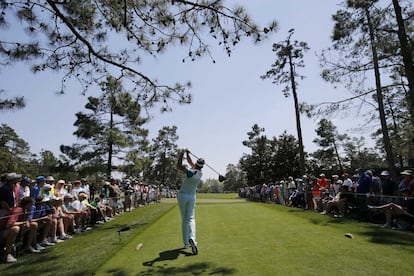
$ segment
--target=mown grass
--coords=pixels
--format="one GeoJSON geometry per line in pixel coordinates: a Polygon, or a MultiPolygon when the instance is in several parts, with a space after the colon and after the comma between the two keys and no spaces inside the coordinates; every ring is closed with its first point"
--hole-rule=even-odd
{"type": "Polygon", "coordinates": [[[72,239],[64,242],[53,247],[49,247],[43,252],[39,254],[25,255],[18,258],[18,262],[13,264],[0,264],[0,275],[94,275],[97,268],[101,266],[111,258],[119,250],[126,245],[130,243],[133,238],[141,233],[149,226],[174,207],[175,205],[171,203],[165,203],[161,204],[154,204],[128,212],[120,216],[117,216],[115,220],[99,226],[90,231],[77,235],[72,239]],[[132,230],[118,233],[119,229],[126,226],[130,226],[132,230]]]}
{"type": "Polygon", "coordinates": [[[255,203],[239,200],[235,194],[220,196],[200,194],[197,200],[196,218],[197,222],[197,234],[200,253],[193,257],[191,250],[182,248],[179,210],[174,199],[165,200],[161,203],[138,209],[119,217],[114,221],[48,250],[45,254],[21,257],[17,264],[0,266],[0,275],[22,275],[28,273],[39,275],[59,274],[64,275],[289,275],[412,275],[414,271],[412,260],[414,249],[414,233],[382,229],[376,225],[343,219],[336,219],[306,211],[272,204],[255,203]],[[121,242],[115,230],[124,225],[131,225],[133,229],[121,233],[121,242]],[[353,234],[354,240],[343,236],[348,232],[353,234]],[[135,246],[140,243],[144,245],[138,252],[135,246]]]}

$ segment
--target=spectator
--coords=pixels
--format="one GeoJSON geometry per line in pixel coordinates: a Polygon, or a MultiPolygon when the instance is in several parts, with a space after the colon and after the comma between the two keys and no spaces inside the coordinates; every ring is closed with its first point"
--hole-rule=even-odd
{"type": "Polygon", "coordinates": [[[82,192],[86,194],[89,198],[90,192],[90,187],[88,182],[86,178],[82,178],[81,181],[80,187],[82,192]]]}
{"type": "Polygon", "coordinates": [[[343,184],[342,183],[343,189],[341,189],[345,192],[351,192],[352,190],[353,183],[349,176],[350,175],[346,172],[342,174],[343,184]]]}
{"type": "Polygon", "coordinates": [[[73,206],[73,199],[74,199],[73,195],[72,195],[68,193],[64,197],[62,206],[62,210],[66,216],[70,219],[73,218],[73,221],[75,225],[71,224],[72,225],[69,224],[67,229],[65,229],[66,234],[67,233],[79,233],[78,229],[81,227],[82,223],[82,215],[80,211],[76,210],[73,206]]]}
{"type": "Polygon", "coordinates": [[[21,199],[25,197],[30,196],[30,188],[31,180],[29,178],[25,177],[20,181],[20,183],[19,198],[21,199]]]}
{"type": "MultiPolygon", "coordinates": [[[[80,233],[86,231],[87,225],[89,218],[89,214],[86,210],[86,206],[80,201],[84,199],[73,196],[73,200],[71,204],[72,207],[74,211],[79,213],[79,220],[75,220],[76,226],[75,233],[79,234],[80,233]]],[[[79,193],[83,195],[85,194],[83,193],[79,193]]]]}
{"type": "Polygon", "coordinates": [[[37,250],[41,250],[47,246],[51,246],[56,245],[49,241],[48,238],[49,232],[52,226],[52,218],[50,214],[50,207],[46,204],[51,198],[45,198],[41,195],[37,197],[35,204],[32,207],[30,217],[31,221],[36,222],[38,226],[37,229],[38,241],[35,246],[37,250]]]}
{"type": "MultiPolygon", "coordinates": [[[[88,199],[88,195],[85,193],[80,193],[79,195],[80,207],[81,211],[86,212],[87,216],[86,223],[91,222],[90,223],[91,225],[95,225],[96,222],[98,217],[98,209],[89,203],[88,199]]],[[[83,228],[83,230],[86,230],[86,224],[85,224],[83,228]]]]}
{"type": "Polygon", "coordinates": [[[54,193],[55,196],[60,198],[63,199],[63,198],[68,192],[66,188],[65,189],[66,184],[65,180],[60,180],[58,181],[57,181],[55,186],[54,193]]]}
{"type": "Polygon", "coordinates": [[[387,170],[385,170],[381,172],[380,176],[382,179],[382,194],[383,196],[380,202],[384,204],[392,202],[392,198],[395,194],[396,195],[397,188],[397,184],[391,179],[390,174],[387,170]]]}
{"type": "Polygon", "coordinates": [[[49,234],[50,234],[50,238],[49,239],[51,243],[60,243],[64,241],[65,240],[59,239],[57,238],[57,234],[58,230],[59,230],[61,234],[64,227],[63,226],[63,219],[62,217],[58,215],[56,207],[58,198],[53,195],[52,195],[46,203],[47,209],[47,213],[51,218],[51,228],[49,234]]]}
{"type": "Polygon", "coordinates": [[[132,205],[133,188],[130,182],[131,181],[127,181],[124,187],[124,205],[123,203],[124,212],[129,211],[131,211],[132,205]]]}
{"type": "Polygon", "coordinates": [[[288,178],[287,189],[288,187],[289,196],[296,190],[296,186],[295,181],[294,181],[292,176],[289,176],[288,178]]]}
{"type": "Polygon", "coordinates": [[[76,180],[75,182],[74,180],[73,186],[71,192],[72,195],[77,198],[79,194],[79,193],[84,192],[82,193],[86,192],[81,188],[81,182],[80,180],[76,180]]]}
{"type": "Polygon", "coordinates": [[[33,253],[39,253],[40,251],[34,248],[36,244],[37,223],[30,220],[29,210],[30,211],[34,201],[31,197],[24,197],[20,202],[18,206],[13,208],[12,212],[8,218],[3,218],[0,223],[0,232],[6,231],[6,244],[6,261],[11,262],[16,262],[15,258],[11,254],[11,246],[10,242],[14,243],[17,238],[19,231],[23,237],[24,244],[23,249],[24,252],[33,253]]]}
{"type": "Polygon", "coordinates": [[[313,198],[312,193],[312,182],[308,176],[306,175],[303,176],[304,184],[304,193],[306,205],[305,209],[308,210],[314,210],[313,198]]]}
{"type": "MultiPolygon", "coordinates": [[[[46,184],[50,185],[50,190],[51,194],[54,194],[55,182],[55,180],[53,176],[48,176],[45,180],[45,185],[42,187],[44,188],[46,184]]],[[[42,193],[44,192],[43,190],[42,193]]]]}
{"type": "MultiPolygon", "coordinates": [[[[340,185],[339,187],[337,184],[338,179],[339,181],[339,176],[335,174],[331,176],[332,180],[330,181],[331,185],[329,186],[328,184],[328,187],[329,191],[335,195],[335,194],[339,192],[340,185]]],[[[341,184],[342,186],[342,183],[341,184]]]]}
{"type": "Polygon", "coordinates": [[[46,198],[51,199],[52,196],[54,196],[52,189],[53,189],[52,185],[48,183],[44,184],[41,194],[42,197],[46,198]]]}
{"type": "Polygon", "coordinates": [[[411,194],[413,191],[414,186],[413,182],[412,171],[410,170],[404,170],[402,173],[401,171],[402,179],[398,186],[398,190],[400,193],[405,192],[407,192],[411,194]]]}
{"type": "MultiPolygon", "coordinates": [[[[58,221],[57,226],[57,231],[59,232],[59,236],[58,240],[65,240],[71,238],[73,238],[68,234],[68,230],[74,230],[73,228],[73,224],[74,220],[73,215],[65,214],[62,207],[63,203],[63,198],[57,197],[52,201],[52,205],[55,211],[54,214],[58,221]]],[[[52,243],[56,241],[52,236],[52,243]]]]}
{"type": "Polygon", "coordinates": [[[17,185],[21,178],[20,174],[13,173],[9,173],[4,177],[5,182],[3,184],[0,188],[0,217],[6,216],[10,214],[14,208],[18,206],[19,200],[19,195],[20,185],[17,185]]]}
{"type": "Polygon", "coordinates": [[[36,177],[36,183],[32,186],[31,193],[31,197],[35,200],[40,194],[41,196],[41,189],[42,189],[45,182],[45,177],[41,175],[36,177]]]}
{"type": "MultiPolygon", "coordinates": [[[[408,190],[404,190],[402,193],[403,198],[400,205],[392,202],[384,205],[378,206],[369,206],[370,210],[375,210],[384,211],[386,216],[386,223],[381,227],[388,228],[393,228],[393,219],[398,219],[405,216],[409,220],[408,223],[413,225],[414,219],[414,199],[411,194],[408,190]]],[[[401,224],[397,223],[397,227],[401,227],[401,224]]],[[[412,226],[406,227],[408,228],[412,226]]]]}
{"type": "Polygon", "coordinates": [[[365,172],[361,169],[356,170],[358,171],[359,177],[357,181],[357,206],[359,210],[359,213],[362,219],[367,219],[368,217],[368,199],[370,195],[371,188],[372,182],[372,173],[369,169],[365,172]]]}
{"type": "MultiPolygon", "coordinates": [[[[324,214],[329,214],[333,213],[335,217],[343,217],[347,215],[347,199],[348,199],[347,195],[347,191],[348,187],[343,185],[340,186],[340,191],[330,200],[326,201],[326,204],[324,208],[326,210],[321,213],[324,214]],[[337,213],[335,212],[339,212],[339,214],[337,213]]],[[[339,181],[343,181],[338,179],[337,182],[339,181]]]]}
{"type": "MultiPolygon", "coordinates": [[[[318,179],[314,179],[312,182],[312,197],[314,209],[314,211],[318,212],[319,210],[322,211],[321,200],[321,188],[318,179]]],[[[323,175],[322,173],[321,175],[323,175]]]]}

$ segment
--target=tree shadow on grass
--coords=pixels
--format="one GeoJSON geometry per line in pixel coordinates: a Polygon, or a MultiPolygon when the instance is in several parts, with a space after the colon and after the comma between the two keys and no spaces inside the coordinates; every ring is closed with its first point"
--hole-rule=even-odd
{"type": "MultiPolygon", "coordinates": [[[[200,262],[196,263],[190,264],[184,266],[178,267],[168,267],[167,265],[159,266],[149,266],[148,270],[133,274],[138,276],[161,275],[231,275],[236,274],[237,270],[233,268],[219,267],[212,263],[204,262],[200,262]]],[[[107,273],[116,276],[125,276],[130,275],[124,271],[120,270],[112,270],[107,273]]],[[[170,257],[175,253],[168,253],[170,257]]],[[[173,249],[169,251],[174,251],[173,249]]]]}
{"type": "MultiPolygon", "coordinates": [[[[161,265],[156,262],[168,261],[172,261],[177,259],[180,255],[184,255],[185,257],[196,256],[191,253],[185,251],[185,248],[177,248],[179,249],[168,250],[159,252],[159,256],[149,261],[143,262],[143,266],[148,267],[148,269],[144,271],[140,272],[134,275],[144,276],[149,275],[189,275],[187,274],[196,275],[230,275],[235,274],[237,270],[233,268],[219,267],[212,263],[204,262],[199,262],[190,264],[183,266],[178,267],[174,266],[169,266],[168,262],[161,265]]],[[[126,271],[118,270],[107,271],[112,275],[121,276],[127,275],[126,271]]]]}
{"type": "Polygon", "coordinates": [[[158,266],[142,272],[135,275],[141,276],[158,275],[230,275],[234,274],[238,271],[232,268],[218,267],[211,263],[205,262],[200,262],[191,264],[181,267],[164,267],[158,266]]]}
{"type": "Polygon", "coordinates": [[[381,244],[385,244],[393,246],[399,246],[403,247],[410,252],[414,253],[414,233],[407,231],[403,231],[379,228],[376,224],[371,226],[367,227],[367,231],[359,233],[359,235],[369,237],[371,242],[381,244]]]}

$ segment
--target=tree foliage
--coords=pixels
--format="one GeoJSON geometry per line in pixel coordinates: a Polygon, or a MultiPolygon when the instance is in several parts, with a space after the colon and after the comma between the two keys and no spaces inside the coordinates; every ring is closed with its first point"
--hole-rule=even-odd
{"type": "Polygon", "coordinates": [[[287,84],[282,91],[285,97],[288,97],[292,93],[294,101],[295,112],[297,132],[299,143],[300,169],[303,174],[305,171],[305,157],[300,116],[300,108],[297,89],[298,85],[297,78],[302,79],[305,77],[299,74],[298,69],[304,66],[304,54],[309,48],[306,42],[300,42],[296,40],[292,42],[291,38],[294,33],[294,29],[291,29],[288,36],[285,41],[280,42],[273,44],[273,50],[276,54],[277,57],[275,63],[271,65],[271,69],[261,76],[262,79],[273,79],[273,83],[278,84],[287,84]]]}
{"type": "Polygon", "coordinates": [[[149,57],[157,57],[171,47],[179,46],[187,50],[182,60],[193,60],[206,55],[212,57],[211,48],[212,43],[217,43],[230,55],[236,45],[245,37],[250,37],[256,43],[266,37],[268,33],[276,30],[277,24],[273,22],[262,28],[255,24],[243,8],[239,6],[232,9],[224,5],[224,1],[202,0],[189,1],[179,0],[112,1],[72,0],[14,1],[0,0],[0,27],[7,29],[13,26],[12,32],[20,34],[0,39],[0,48],[1,66],[6,66],[21,61],[30,63],[33,72],[53,71],[60,72],[63,76],[59,93],[65,93],[70,80],[78,81],[85,93],[94,85],[110,75],[115,76],[129,91],[134,91],[142,106],[149,107],[161,102],[163,110],[168,110],[170,102],[189,103],[192,99],[186,91],[190,83],[163,84],[143,71],[142,61],[149,57]],[[19,22],[18,29],[15,21],[19,22]]]}
{"type": "Polygon", "coordinates": [[[152,140],[153,142],[151,149],[150,156],[152,163],[150,167],[148,167],[145,173],[145,178],[155,184],[166,186],[173,188],[179,187],[182,180],[182,173],[178,170],[176,166],[178,155],[178,149],[177,142],[179,137],[177,134],[177,127],[175,126],[170,127],[165,126],[158,131],[158,135],[152,140]]]}
{"type": "Polygon", "coordinates": [[[110,176],[114,168],[115,163],[120,164],[125,158],[130,149],[138,146],[145,141],[148,131],[142,127],[148,120],[140,117],[140,106],[137,100],[132,98],[130,93],[126,92],[119,81],[113,78],[109,78],[100,84],[104,93],[99,97],[88,97],[88,102],[85,106],[89,113],[80,112],[76,113],[77,119],[74,124],[77,128],[74,135],[86,142],[72,145],[68,147],[62,146],[61,150],[67,155],[78,161],[85,173],[100,172],[110,176]]]}

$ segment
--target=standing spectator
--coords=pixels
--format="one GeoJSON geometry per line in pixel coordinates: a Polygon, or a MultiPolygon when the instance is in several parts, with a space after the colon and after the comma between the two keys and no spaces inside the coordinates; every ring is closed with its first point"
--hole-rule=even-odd
{"type": "Polygon", "coordinates": [[[304,193],[306,205],[305,209],[313,211],[314,209],[313,199],[312,192],[312,182],[308,176],[306,175],[303,176],[304,184],[304,193]]]}
{"type": "Polygon", "coordinates": [[[348,173],[346,172],[342,174],[343,183],[342,186],[344,187],[343,190],[345,192],[351,192],[351,191],[353,184],[352,180],[350,178],[348,173]]]}
{"type": "Polygon", "coordinates": [[[288,179],[288,184],[287,184],[288,186],[289,196],[296,190],[296,186],[295,181],[294,181],[292,176],[289,176],[288,179]]]}
{"type": "MultiPolygon", "coordinates": [[[[332,184],[329,186],[328,187],[330,192],[334,194],[337,194],[335,193],[339,192],[339,186],[337,184],[337,180],[339,180],[339,176],[335,174],[330,177],[332,178],[330,183],[332,184]]],[[[342,186],[342,183],[341,184],[342,186]]]]}
{"type": "Polygon", "coordinates": [[[312,182],[312,197],[314,209],[315,212],[317,212],[320,210],[322,210],[321,201],[321,188],[319,184],[318,179],[314,179],[312,182]]]}
{"type": "Polygon", "coordinates": [[[365,173],[363,169],[358,169],[357,172],[358,170],[359,177],[357,181],[357,185],[358,185],[356,190],[357,196],[357,204],[361,218],[363,219],[367,219],[368,215],[368,199],[370,195],[371,188],[372,182],[372,172],[368,169],[365,173]]]}
{"type": "Polygon", "coordinates": [[[397,188],[397,184],[391,179],[390,174],[387,170],[385,170],[381,172],[380,176],[382,179],[382,194],[383,196],[381,202],[385,204],[388,203],[392,202],[393,199],[391,198],[395,195],[396,195],[397,188]]]}
{"type": "Polygon", "coordinates": [[[124,205],[123,203],[124,212],[129,211],[131,211],[132,205],[133,188],[130,182],[131,181],[127,181],[125,185],[124,186],[124,205]]]}
{"type": "Polygon", "coordinates": [[[413,179],[411,170],[403,170],[405,171],[401,172],[402,178],[398,186],[398,190],[400,193],[405,192],[412,193],[414,189],[413,179]]]}

